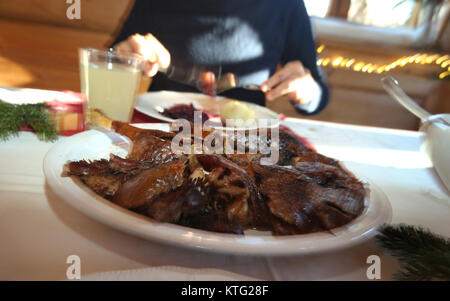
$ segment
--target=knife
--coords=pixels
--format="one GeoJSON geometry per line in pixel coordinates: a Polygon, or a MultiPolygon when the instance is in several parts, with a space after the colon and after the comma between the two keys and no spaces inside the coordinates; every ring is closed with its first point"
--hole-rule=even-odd
{"type": "Polygon", "coordinates": [[[174,81],[190,86],[194,87],[201,91],[202,93],[210,95],[216,95],[216,83],[221,77],[222,66],[211,66],[176,62],[178,63],[172,63],[166,68],[159,67],[158,71],[166,75],[166,77],[174,81]]]}
{"type": "Polygon", "coordinates": [[[239,77],[233,73],[228,73],[222,74],[222,66],[218,65],[214,66],[191,64],[187,63],[173,63],[167,68],[162,68],[160,67],[158,71],[166,75],[170,79],[177,82],[194,87],[203,93],[212,96],[214,96],[228,90],[238,87],[253,90],[260,90],[259,86],[255,84],[240,85],[239,77]]]}

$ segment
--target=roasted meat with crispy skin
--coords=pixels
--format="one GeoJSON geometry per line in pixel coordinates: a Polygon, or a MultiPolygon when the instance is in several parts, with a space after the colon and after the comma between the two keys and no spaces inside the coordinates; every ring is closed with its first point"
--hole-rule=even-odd
{"type": "MultiPolygon", "coordinates": [[[[278,166],[264,166],[254,162],[253,166],[261,192],[265,198],[271,213],[286,223],[295,226],[297,233],[307,233],[322,230],[327,230],[338,227],[351,221],[363,211],[365,192],[363,184],[346,174],[335,173],[334,181],[336,185],[330,185],[296,169],[278,166]],[[348,181],[347,185],[338,185],[341,180],[348,181]]],[[[322,163],[314,172],[319,172],[318,169],[322,168],[325,172],[331,169],[322,163]]]]}
{"type": "MultiPolygon", "coordinates": [[[[226,140],[230,140],[228,143],[238,150],[238,144],[241,148],[241,150],[245,151],[245,155],[250,160],[261,157],[268,156],[268,154],[262,154],[261,152],[251,153],[250,150],[258,150],[258,146],[264,145],[268,148],[272,142],[272,131],[269,129],[259,129],[257,133],[257,139],[249,139],[249,131],[238,131],[224,134],[226,140]]],[[[279,152],[279,158],[277,164],[282,166],[291,165],[294,161],[296,157],[300,157],[312,153],[316,153],[315,151],[304,144],[295,137],[287,129],[280,129],[278,134],[279,152]]],[[[230,159],[231,155],[225,155],[230,159]]]]}
{"type": "Polygon", "coordinates": [[[115,203],[125,208],[136,208],[145,205],[146,202],[152,202],[163,193],[167,193],[182,186],[184,182],[187,159],[183,158],[182,159],[173,161],[148,169],[126,181],[115,194],[112,200],[115,203]]]}
{"type": "MultiPolygon", "coordinates": [[[[176,133],[139,129],[120,122],[110,121],[108,127],[127,137],[132,141],[131,151],[125,159],[113,155],[107,160],[68,162],[64,169],[64,175],[77,177],[98,194],[123,207],[150,217],[159,222],[167,222],[200,229],[218,232],[243,234],[246,229],[252,228],[271,232],[275,235],[287,235],[308,233],[333,229],[351,221],[363,212],[366,193],[364,185],[359,181],[337,161],[320,154],[302,142],[287,130],[279,130],[279,159],[277,164],[268,166],[261,164],[261,159],[269,155],[260,153],[254,154],[247,153],[253,147],[246,131],[239,134],[225,135],[225,139],[232,140],[235,147],[240,143],[244,146],[245,154],[237,152],[223,155],[207,154],[178,155],[172,152],[171,141],[176,133]]],[[[259,130],[257,144],[270,145],[273,138],[270,130],[259,130]]],[[[200,139],[208,139],[209,131],[202,131],[200,139]]],[[[191,132],[191,142],[196,139],[191,132]]]]}
{"type": "Polygon", "coordinates": [[[140,160],[153,162],[156,165],[169,162],[179,157],[178,155],[172,152],[171,145],[171,141],[167,140],[151,135],[142,134],[138,134],[132,141],[133,141],[132,149],[127,158],[135,160],[140,160]]]}
{"type": "Polygon", "coordinates": [[[148,135],[158,137],[164,140],[171,140],[176,134],[176,133],[157,130],[151,129],[141,129],[122,122],[117,121],[113,121],[111,126],[111,130],[115,131],[117,133],[127,137],[134,141],[138,140],[140,137],[148,135]]]}
{"type": "Polygon", "coordinates": [[[293,136],[286,130],[279,130],[279,159],[277,164],[281,166],[291,165],[294,157],[300,157],[310,153],[315,153],[315,152],[293,136]]]}
{"type": "Polygon", "coordinates": [[[299,162],[294,164],[294,168],[312,179],[317,184],[325,188],[326,189],[325,194],[329,200],[328,202],[340,210],[346,212],[354,217],[358,216],[362,212],[364,205],[364,200],[366,193],[363,183],[359,181],[339,164],[335,165],[329,165],[319,162],[299,162]]]}
{"type": "Polygon", "coordinates": [[[196,155],[197,159],[203,169],[205,174],[202,180],[206,185],[208,201],[195,217],[191,214],[183,218],[185,226],[189,224],[193,227],[199,228],[209,224],[208,230],[223,232],[227,232],[242,233],[244,228],[252,222],[253,215],[249,205],[248,201],[252,199],[251,192],[257,189],[253,181],[244,170],[232,162],[221,156],[215,155],[196,155]]]}
{"type": "Polygon", "coordinates": [[[97,193],[103,197],[111,199],[119,189],[124,182],[140,172],[153,166],[153,163],[148,161],[139,161],[121,158],[112,154],[111,153],[109,161],[104,159],[90,162],[84,160],[80,161],[72,162],[67,163],[64,167],[63,174],[65,176],[77,176],[80,180],[97,193]]]}
{"type": "MultiPolygon", "coordinates": [[[[146,201],[143,205],[133,209],[133,211],[146,215],[160,222],[164,222],[177,223],[181,217],[182,214],[185,213],[186,206],[191,206],[186,205],[189,201],[190,196],[195,194],[196,190],[196,186],[192,183],[186,183],[181,186],[168,192],[160,194],[157,198],[154,197],[146,201]]],[[[195,195],[195,200],[199,202],[201,195],[195,195]]]]}

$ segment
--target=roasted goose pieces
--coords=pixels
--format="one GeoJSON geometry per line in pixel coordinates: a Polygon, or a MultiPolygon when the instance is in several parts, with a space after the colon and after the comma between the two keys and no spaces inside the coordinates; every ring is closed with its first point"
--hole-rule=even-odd
{"type": "Polygon", "coordinates": [[[305,145],[300,141],[294,137],[286,130],[279,130],[279,159],[277,165],[284,166],[292,164],[294,157],[300,157],[310,153],[317,153],[305,145]]]}
{"type": "Polygon", "coordinates": [[[109,162],[105,159],[91,162],[84,161],[70,162],[65,165],[63,173],[64,176],[76,176],[90,188],[103,197],[110,199],[114,196],[124,182],[140,172],[153,166],[153,162],[124,159],[111,154],[109,162]]]}
{"type": "Polygon", "coordinates": [[[252,222],[252,216],[247,201],[250,195],[249,190],[244,184],[246,180],[251,180],[240,167],[220,156],[212,155],[196,155],[195,160],[197,163],[196,168],[190,177],[190,181],[196,183],[195,188],[190,190],[185,201],[184,211],[179,222],[181,224],[186,226],[218,232],[237,233],[242,234],[244,229],[252,222]]]}
{"type": "Polygon", "coordinates": [[[179,158],[179,156],[172,152],[170,140],[165,140],[161,138],[151,135],[140,134],[132,140],[133,143],[131,151],[128,156],[129,159],[138,160],[149,161],[156,165],[169,162],[175,159],[179,158]]]}
{"type": "MultiPolygon", "coordinates": [[[[244,229],[253,228],[272,231],[275,235],[299,234],[333,229],[347,223],[360,215],[364,207],[365,190],[363,185],[340,165],[338,161],[319,154],[299,141],[287,131],[280,130],[279,136],[280,154],[278,165],[266,166],[259,164],[263,154],[189,155],[176,155],[171,150],[171,140],[175,134],[151,130],[143,130],[118,122],[112,122],[109,127],[130,138],[133,144],[127,159],[111,156],[110,160],[69,162],[65,168],[65,174],[77,176],[88,186],[100,195],[123,207],[148,216],[160,222],[168,222],[211,231],[243,234],[244,229]]],[[[272,138],[268,130],[268,135],[258,137],[269,143],[272,138]]],[[[204,140],[208,132],[202,132],[204,140]]],[[[248,150],[248,141],[244,141],[248,150]]]]}
{"type": "Polygon", "coordinates": [[[144,129],[132,126],[127,123],[112,120],[102,114],[100,110],[96,109],[88,109],[87,111],[88,119],[91,127],[98,128],[107,129],[128,137],[131,141],[138,139],[137,135],[150,135],[158,137],[167,140],[169,140],[174,137],[176,133],[156,130],[144,129]]]}
{"type": "MultiPolygon", "coordinates": [[[[295,164],[293,168],[260,165],[258,160],[248,161],[242,167],[222,156],[212,155],[197,155],[193,162],[186,157],[153,166],[142,161],[123,160],[125,164],[116,166],[118,159],[113,157],[110,163],[105,160],[93,162],[89,165],[85,162],[70,162],[68,167],[96,192],[111,199],[116,204],[151,217],[158,221],[176,223],[187,226],[218,232],[241,233],[248,228],[270,230],[277,235],[305,233],[331,229],[347,223],[360,214],[363,209],[365,192],[362,184],[340,167],[317,162],[300,162],[295,164]]],[[[231,159],[243,163],[246,157],[237,155],[231,159]]]]}
{"type": "MultiPolygon", "coordinates": [[[[255,153],[250,152],[250,150],[256,150],[262,146],[269,147],[272,142],[272,133],[270,129],[265,129],[263,130],[258,130],[257,139],[249,139],[249,131],[238,131],[224,134],[226,140],[230,141],[229,143],[234,146],[234,149],[238,149],[238,144],[241,148],[241,150],[245,150],[245,155],[251,160],[260,157],[268,156],[268,154],[262,154],[261,152],[255,153]]],[[[279,144],[279,157],[277,165],[283,166],[290,165],[294,162],[295,158],[309,154],[316,154],[315,151],[304,144],[292,135],[288,130],[280,129],[278,134],[279,144]]],[[[229,159],[232,155],[227,154],[229,159]]]]}
{"type": "Polygon", "coordinates": [[[214,201],[215,207],[221,207],[223,212],[221,219],[232,225],[239,225],[240,231],[253,225],[259,221],[259,212],[258,207],[261,205],[259,192],[254,181],[243,168],[222,156],[214,155],[197,155],[197,158],[207,172],[206,180],[210,187],[210,199],[214,201]]]}
{"type": "Polygon", "coordinates": [[[122,122],[116,121],[112,121],[110,130],[125,136],[129,138],[133,141],[140,139],[140,137],[144,136],[149,135],[160,138],[166,140],[171,140],[176,134],[176,133],[157,130],[151,129],[141,129],[122,122]]]}
{"type": "MultiPolygon", "coordinates": [[[[363,210],[365,193],[364,186],[341,169],[334,168],[321,163],[316,165],[314,170],[308,173],[312,175],[322,172],[331,174],[328,182],[317,178],[311,177],[306,173],[302,173],[301,170],[277,166],[262,166],[254,162],[253,166],[261,193],[265,198],[271,213],[289,225],[294,226],[297,233],[307,233],[322,230],[328,230],[348,223],[360,214],[363,210]],[[335,171],[332,175],[329,170],[335,171]]],[[[284,231],[276,234],[287,234],[283,226],[278,231],[284,231]]],[[[292,233],[292,226],[287,230],[292,233]]],[[[300,169],[305,166],[299,166],[300,169]]]]}
{"type": "Polygon", "coordinates": [[[164,193],[166,193],[176,189],[182,186],[185,179],[186,159],[180,159],[168,163],[162,164],[144,171],[122,184],[120,188],[114,196],[112,200],[115,203],[125,208],[133,209],[144,205],[148,202],[151,202],[164,193]]]}
{"type": "Polygon", "coordinates": [[[337,166],[329,165],[319,162],[299,162],[294,164],[294,168],[312,179],[317,184],[328,189],[324,193],[327,197],[329,203],[344,212],[346,212],[354,217],[358,216],[362,211],[365,203],[363,202],[366,192],[363,184],[350,174],[338,163],[337,166]]]}

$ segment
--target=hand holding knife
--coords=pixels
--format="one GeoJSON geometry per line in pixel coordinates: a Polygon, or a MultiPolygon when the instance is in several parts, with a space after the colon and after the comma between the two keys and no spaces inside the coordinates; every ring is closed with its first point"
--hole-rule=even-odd
{"type": "Polygon", "coordinates": [[[232,73],[222,74],[222,70],[221,66],[206,66],[186,63],[182,62],[172,63],[170,53],[153,35],[149,34],[145,35],[136,34],[131,36],[126,40],[116,45],[114,48],[118,53],[134,53],[140,55],[145,59],[142,67],[145,75],[150,77],[154,76],[158,72],[164,73],[169,79],[191,86],[195,87],[204,94],[213,95],[219,94],[227,90],[239,87],[254,90],[260,90],[259,86],[255,84],[247,85],[241,85],[238,76],[232,73]]]}
{"type": "Polygon", "coordinates": [[[170,53],[153,35],[149,34],[145,35],[136,34],[131,36],[126,40],[116,45],[114,48],[118,53],[134,53],[142,56],[145,61],[142,67],[143,71],[146,76],[153,77],[158,72],[164,73],[169,79],[191,86],[195,87],[204,94],[213,95],[219,94],[227,90],[234,88],[241,87],[254,90],[259,90],[259,86],[253,85],[240,86],[238,77],[232,73],[222,74],[222,70],[221,66],[206,66],[186,63],[182,62],[172,63],[170,53]]]}

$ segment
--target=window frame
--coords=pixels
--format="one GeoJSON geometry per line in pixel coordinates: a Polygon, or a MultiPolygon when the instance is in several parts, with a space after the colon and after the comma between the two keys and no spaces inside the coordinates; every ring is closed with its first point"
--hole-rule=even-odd
{"type": "MultiPolygon", "coordinates": [[[[425,20],[422,24],[417,24],[417,16],[414,16],[416,24],[416,27],[399,27],[402,36],[409,35],[410,44],[404,46],[423,47],[430,46],[436,44],[445,28],[442,24],[448,24],[448,19],[450,18],[449,13],[445,14],[445,20],[437,20],[430,15],[434,12],[438,15],[441,10],[449,10],[450,5],[450,1],[444,0],[432,10],[428,11],[425,20]],[[436,31],[432,32],[438,22],[441,26],[436,31]]],[[[345,22],[346,26],[357,27],[363,30],[380,32],[385,31],[392,31],[392,28],[363,24],[347,20],[351,5],[351,0],[330,0],[330,4],[327,12],[324,18],[312,16],[313,22],[316,23],[316,28],[321,26],[320,18],[321,19],[335,19],[338,23],[345,22]]],[[[415,5],[422,5],[417,9],[422,9],[423,3],[418,3],[415,5]]],[[[320,28],[316,31],[320,32],[320,28]]],[[[396,41],[392,41],[394,45],[396,41]]]]}

